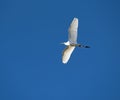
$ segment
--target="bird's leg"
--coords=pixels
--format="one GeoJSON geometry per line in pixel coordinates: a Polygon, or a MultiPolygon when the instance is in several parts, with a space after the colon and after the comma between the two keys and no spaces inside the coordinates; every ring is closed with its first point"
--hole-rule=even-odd
{"type": "Polygon", "coordinates": [[[81,47],[83,45],[78,44],[78,47],[81,47]]]}
{"type": "Polygon", "coordinates": [[[84,46],[84,48],[90,48],[90,46],[84,46]]]}
{"type": "Polygon", "coordinates": [[[89,48],[90,48],[90,46],[86,46],[84,45],[78,44],[78,47],[89,48]]]}

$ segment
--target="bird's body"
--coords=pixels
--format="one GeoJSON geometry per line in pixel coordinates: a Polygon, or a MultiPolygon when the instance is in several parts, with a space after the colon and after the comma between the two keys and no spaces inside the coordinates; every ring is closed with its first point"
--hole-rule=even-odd
{"type": "Polygon", "coordinates": [[[64,64],[67,63],[72,53],[76,46],[80,47],[89,48],[89,46],[85,46],[80,44],[77,44],[77,37],[78,23],[78,18],[74,18],[71,24],[70,25],[68,32],[69,31],[68,39],[69,37],[68,41],[63,43],[64,44],[67,46],[64,50],[62,56],[62,61],[64,64]]]}

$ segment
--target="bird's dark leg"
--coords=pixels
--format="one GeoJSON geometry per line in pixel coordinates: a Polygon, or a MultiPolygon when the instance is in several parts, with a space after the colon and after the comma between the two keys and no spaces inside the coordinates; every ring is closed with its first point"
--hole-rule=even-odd
{"type": "Polygon", "coordinates": [[[79,45],[78,43],[78,47],[81,47],[80,43],[79,45]]]}
{"type": "Polygon", "coordinates": [[[84,46],[84,48],[90,48],[90,46],[84,46]]]}
{"type": "Polygon", "coordinates": [[[78,47],[89,48],[91,47],[89,46],[87,46],[78,44],[78,47]]]}

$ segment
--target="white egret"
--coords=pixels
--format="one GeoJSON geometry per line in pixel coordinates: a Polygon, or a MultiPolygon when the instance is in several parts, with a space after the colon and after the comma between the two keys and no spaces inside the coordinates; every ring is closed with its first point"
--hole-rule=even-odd
{"type": "Polygon", "coordinates": [[[77,44],[77,37],[78,23],[78,18],[74,18],[70,25],[70,26],[68,30],[69,34],[68,35],[68,41],[66,42],[61,43],[67,46],[64,50],[62,56],[62,61],[65,65],[67,63],[72,53],[76,46],[80,47],[89,48],[89,46],[85,46],[80,44],[77,44]]]}

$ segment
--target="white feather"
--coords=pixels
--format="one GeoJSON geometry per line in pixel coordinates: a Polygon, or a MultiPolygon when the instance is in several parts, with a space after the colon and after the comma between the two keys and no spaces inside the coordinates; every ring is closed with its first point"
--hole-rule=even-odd
{"type": "Polygon", "coordinates": [[[62,57],[62,61],[64,64],[67,63],[72,53],[75,48],[75,46],[69,46],[71,45],[68,46],[64,49],[62,57]]]}
{"type": "Polygon", "coordinates": [[[64,64],[67,63],[70,58],[70,57],[72,53],[75,48],[75,45],[73,45],[77,43],[77,35],[78,23],[78,19],[76,18],[74,18],[70,25],[69,29],[68,32],[69,30],[68,38],[68,42],[64,42],[65,45],[67,46],[63,52],[62,59],[62,61],[64,64]],[[72,44],[72,45],[71,46],[71,44],[72,44]]]}

